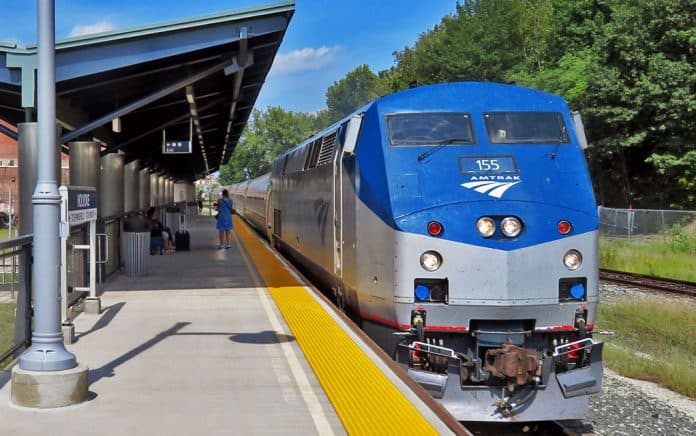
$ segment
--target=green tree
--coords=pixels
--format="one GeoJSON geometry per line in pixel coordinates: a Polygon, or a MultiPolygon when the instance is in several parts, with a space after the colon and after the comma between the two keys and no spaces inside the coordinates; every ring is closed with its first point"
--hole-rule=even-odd
{"type": "Polygon", "coordinates": [[[387,93],[388,89],[380,78],[380,77],[373,73],[367,65],[362,65],[347,73],[345,77],[333,83],[328,89],[326,95],[326,99],[328,110],[335,121],[347,115],[367,103],[387,93]]]}
{"type": "Polygon", "coordinates": [[[597,190],[603,204],[616,206],[661,207],[671,204],[696,206],[687,184],[674,182],[671,176],[676,172],[690,174],[696,173],[688,153],[696,147],[696,2],[692,0],[496,0],[468,0],[460,4],[433,29],[422,34],[414,45],[395,53],[395,66],[378,74],[391,91],[403,89],[415,81],[423,84],[462,80],[513,82],[562,95],[573,109],[579,109],[584,115],[588,137],[593,146],[588,155],[597,190]]]}
{"type": "Polygon", "coordinates": [[[692,0],[655,0],[621,1],[583,0],[575,2],[563,2],[558,0],[558,41],[553,45],[571,53],[580,49],[591,50],[595,63],[588,71],[588,84],[585,95],[581,100],[590,139],[595,147],[592,154],[595,179],[599,184],[612,185],[616,180],[615,174],[621,174],[622,193],[608,200],[615,205],[631,205],[639,207],[665,207],[671,203],[696,206],[684,184],[676,184],[670,175],[677,171],[696,172],[693,160],[680,158],[696,148],[696,75],[696,3],[692,0]]]}
{"type": "Polygon", "coordinates": [[[276,157],[294,146],[324,127],[328,119],[328,115],[326,110],[311,114],[291,111],[287,111],[279,107],[268,107],[264,112],[256,109],[252,112],[250,120],[228,164],[222,166],[220,170],[220,183],[224,185],[238,182],[256,177],[270,171],[276,157]]]}
{"type": "Polygon", "coordinates": [[[395,51],[393,54],[395,59],[396,65],[388,69],[378,73],[379,76],[386,89],[390,92],[396,92],[407,88],[413,84],[418,83],[418,77],[416,73],[416,50],[406,47],[401,51],[395,51]]]}
{"type": "Polygon", "coordinates": [[[654,154],[647,160],[651,163],[655,165],[659,173],[668,176],[673,180],[684,190],[686,196],[683,201],[669,206],[679,208],[696,205],[696,149],[685,153],[683,156],[679,157],[669,154],[654,154]]]}
{"type": "Polygon", "coordinates": [[[445,16],[435,28],[421,35],[413,48],[407,47],[395,53],[396,67],[388,71],[389,85],[392,90],[402,89],[409,83],[416,81],[423,84],[466,80],[494,81],[505,82],[514,71],[535,71],[542,68],[545,60],[552,30],[552,6],[550,0],[520,0],[516,1],[496,0],[470,0],[456,6],[455,14],[445,16]]]}

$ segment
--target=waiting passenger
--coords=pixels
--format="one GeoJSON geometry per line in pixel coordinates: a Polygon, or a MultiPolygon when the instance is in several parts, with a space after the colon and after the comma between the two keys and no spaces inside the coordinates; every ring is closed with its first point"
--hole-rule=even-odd
{"type": "Polygon", "coordinates": [[[168,227],[164,227],[162,223],[155,217],[156,209],[152,207],[148,209],[146,214],[151,235],[150,242],[150,254],[169,254],[175,252],[170,243],[172,232],[168,227]]]}
{"type": "Polygon", "coordinates": [[[219,242],[218,249],[226,248],[227,249],[231,247],[232,214],[233,206],[232,200],[229,198],[229,194],[227,189],[222,190],[222,198],[218,200],[217,205],[218,213],[216,223],[216,227],[219,232],[219,242]]]}

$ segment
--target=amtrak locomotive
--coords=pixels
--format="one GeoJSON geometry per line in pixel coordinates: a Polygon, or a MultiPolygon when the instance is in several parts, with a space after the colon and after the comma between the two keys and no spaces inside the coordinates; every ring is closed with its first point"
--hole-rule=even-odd
{"type": "Polygon", "coordinates": [[[602,390],[602,344],[591,339],[598,301],[598,219],[592,187],[582,149],[587,145],[580,119],[559,96],[517,86],[488,83],[451,83],[413,88],[377,99],[277,158],[270,174],[229,187],[238,213],[326,289],[340,307],[355,315],[366,332],[459,420],[467,421],[526,421],[581,418],[587,410],[588,395],[602,390]]]}

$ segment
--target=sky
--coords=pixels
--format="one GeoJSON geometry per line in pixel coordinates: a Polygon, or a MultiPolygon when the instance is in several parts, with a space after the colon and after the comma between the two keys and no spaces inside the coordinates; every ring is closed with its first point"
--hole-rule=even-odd
{"type": "MultiPolygon", "coordinates": [[[[455,12],[456,0],[295,0],[295,12],[273,66],[257,100],[256,107],[279,106],[288,110],[310,112],[326,107],[325,98],[327,88],[359,65],[366,64],[375,72],[392,66],[394,62],[393,52],[414,44],[420,34],[433,28],[446,15],[455,12]]],[[[56,38],[113,30],[275,3],[271,0],[56,0],[56,38]]],[[[2,0],[3,24],[0,30],[0,41],[16,43],[21,46],[36,43],[36,0],[2,0]]]]}

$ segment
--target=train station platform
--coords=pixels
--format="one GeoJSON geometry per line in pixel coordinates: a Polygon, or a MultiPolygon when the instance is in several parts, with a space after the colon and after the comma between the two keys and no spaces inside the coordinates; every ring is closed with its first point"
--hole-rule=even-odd
{"type": "Polygon", "coordinates": [[[332,434],[452,434],[464,430],[441,413],[430,398],[423,398],[362,337],[290,268],[240,221],[235,221],[235,240],[231,249],[217,249],[217,234],[211,217],[197,217],[191,229],[191,251],[151,257],[150,273],[143,277],[128,277],[117,274],[101,286],[103,311],[99,316],[79,312],[74,320],[77,341],[68,347],[89,370],[89,401],[77,406],[50,410],[22,409],[10,404],[9,369],[0,376],[0,417],[4,435],[133,435],[332,434]]]}

